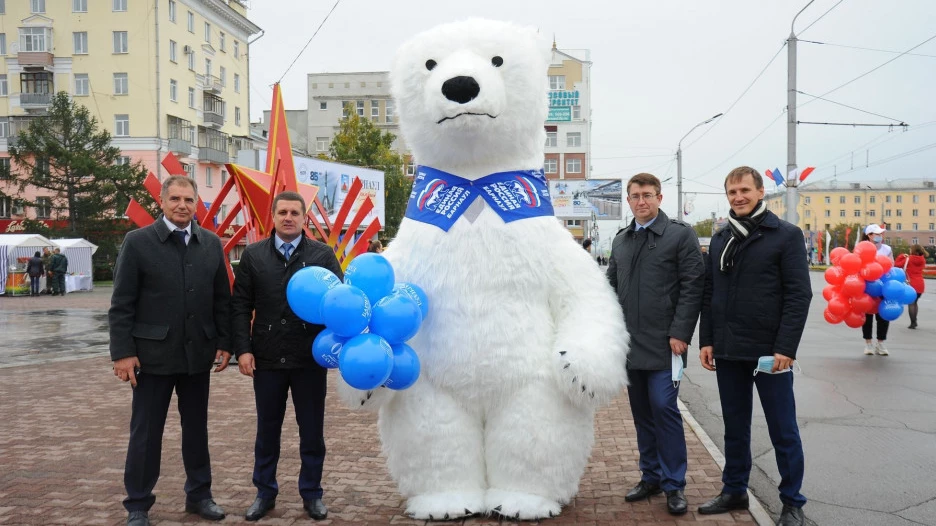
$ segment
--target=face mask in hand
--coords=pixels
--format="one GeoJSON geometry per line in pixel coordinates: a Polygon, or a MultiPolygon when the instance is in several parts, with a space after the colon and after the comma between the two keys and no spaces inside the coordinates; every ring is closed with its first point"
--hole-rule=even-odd
{"type": "Polygon", "coordinates": [[[794,372],[798,374],[802,372],[802,370],[797,361],[794,361],[792,367],[774,372],[772,371],[775,359],[774,356],[763,356],[758,359],[758,362],[753,374],[755,377],[758,373],[775,374],[780,374],[790,372],[794,372]],[[796,371],[793,371],[795,367],[796,371]]]}
{"type": "Polygon", "coordinates": [[[672,354],[672,379],[674,387],[678,388],[680,382],[683,375],[683,361],[682,356],[678,355],[672,354]]]}

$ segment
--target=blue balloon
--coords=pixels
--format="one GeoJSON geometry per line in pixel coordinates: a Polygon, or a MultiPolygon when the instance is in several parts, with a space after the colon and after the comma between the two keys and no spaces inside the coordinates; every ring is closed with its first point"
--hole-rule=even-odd
{"type": "Polygon", "coordinates": [[[383,298],[374,306],[369,327],[370,332],[381,336],[391,344],[402,343],[412,338],[418,331],[423,318],[418,304],[408,296],[399,294],[392,294],[383,298]]]}
{"type": "Polygon", "coordinates": [[[312,345],[311,351],[316,362],[321,366],[328,369],[337,368],[339,365],[339,353],[342,346],[348,339],[336,335],[332,329],[324,328],[316,337],[312,345]]]}
{"type": "Polygon", "coordinates": [[[367,390],[374,389],[384,384],[390,376],[394,364],[393,353],[390,344],[380,337],[373,334],[361,334],[350,339],[343,345],[339,354],[339,370],[342,377],[350,386],[360,390],[367,390]]]}
{"type": "Polygon", "coordinates": [[[887,300],[899,302],[904,298],[904,283],[896,281],[886,281],[883,286],[883,297],[887,300]]]}
{"type": "Polygon", "coordinates": [[[882,297],[883,291],[883,282],[880,280],[876,280],[874,281],[866,281],[865,292],[870,296],[874,298],[882,297]]]}
{"type": "Polygon", "coordinates": [[[336,334],[342,337],[348,338],[358,335],[367,327],[371,317],[371,305],[365,293],[356,287],[346,284],[342,284],[334,287],[325,294],[321,301],[321,311],[324,324],[336,334]]]}
{"type": "Polygon", "coordinates": [[[894,267],[881,277],[882,281],[896,281],[903,284],[906,280],[906,275],[903,269],[898,267],[894,267]]]}
{"type": "Polygon", "coordinates": [[[393,357],[393,368],[391,373],[384,385],[388,388],[394,390],[403,390],[408,388],[416,382],[419,376],[421,370],[419,359],[414,350],[408,345],[404,343],[392,345],[393,357]]]}
{"type": "Polygon", "coordinates": [[[407,296],[414,300],[419,305],[422,315],[424,321],[428,315],[429,304],[427,295],[421,288],[413,284],[405,282],[395,283],[392,291],[397,294],[402,294],[407,296]]]}
{"type": "Polygon", "coordinates": [[[320,306],[325,293],[340,284],[341,280],[329,270],[321,267],[306,267],[296,272],[290,279],[286,289],[287,301],[291,310],[304,321],[317,324],[323,324],[320,306]]]}
{"type": "Polygon", "coordinates": [[[902,314],[904,309],[902,305],[896,301],[890,300],[885,300],[881,302],[878,311],[881,318],[887,321],[893,321],[899,318],[902,314]]]}
{"type": "Polygon", "coordinates": [[[394,272],[390,263],[385,257],[376,253],[365,253],[353,258],[344,274],[345,283],[362,289],[373,304],[391,293],[394,285],[394,272]]]}
{"type": "Polygon", "coordinates": [[[914,303],[917,299],[917,291],[911,286],[905,283],[904,288],[904,294],[901,303],[906,305],[914,303]]]}

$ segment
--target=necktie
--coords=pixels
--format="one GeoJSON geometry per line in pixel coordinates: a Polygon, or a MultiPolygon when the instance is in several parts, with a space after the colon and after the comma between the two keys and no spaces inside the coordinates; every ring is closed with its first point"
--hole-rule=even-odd
{"type": "Polygon", "coordinates": [[[183,245],[186,245],[186,238],[188,234],[187,230],[178,229],[174,231],[173,232],[173,233],[180,241],[183,245]]]}
{"type": "Polygon", "coordinates": [[[291,243],[284,243],[282,246],[283,253],[284,257],[288,260],[290,257],[293,246],[291,243]]]}

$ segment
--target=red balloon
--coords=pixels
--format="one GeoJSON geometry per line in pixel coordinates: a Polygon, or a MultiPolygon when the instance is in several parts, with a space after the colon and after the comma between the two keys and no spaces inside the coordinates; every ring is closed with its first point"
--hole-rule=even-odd
{"type": "Polygon", "coordinates": [[[874,281],[879,279],[884,275],[884,270],[880,263],[873,261],[869,263],[866,263],[860,272],[862,279],[869,281],[874,281]]]}
{"type": "Polygon", "coordinates": [[[826,282],[832,285],[840,285],[844,282],[846,275],[844,271],[840,267],[836,266],[831,267],[827,268],[824,274],[826,282]]]}
{"type": "Polygon", "coordinates": [[[885,275],[893,266],[893,260],[885,255],[876,255],[875,261],[880,264],[885,275]]]}
{"type": "Polygon", "coordinates": [[[872,307],[867,313],[868,314],[876,314],[878,313],[878,309],[880,304],[883,299],[883,298],[878,297],[880,298],[871,298],[875,301],[872,307]]]}
{"type": "Polygon", "coordinates": [[[828,301],[827,311],[835,315],[841,317],[851,310],[850,304],[847,298],[840,295],[837,295],[828,301]]]}
{"type": "Polygon", "coordinates": [[[840,257],[838,264],[847,275],[857,274],[862,269],[862,261],[860,257],[855,254],[848,253],[840,257]]]}
{"type": "Polygon", "coordinates": [[[838,265],[841,258],[849,253],[847,249],[843,247],[836,247],[829,253],[831,265],[838,265]]]}
{"type": "Polygon", "coordinates": [[[841,323],[844,319],[840,316],[833,315],[828,309],[824,309],[824,317],[827,322],[831,324],[836,324],[841,323]]]}
{"type": "Polygon", "coordinates": [[[823,290],[822,294],[824,299],[828,302],[835,294],[840,293],[841,290],[840,286],[832,285],[827,285],[823,290]]]}
{"type": "Polygon", "coordinates": [[[865,288],[865,281],[857,275],[850,275],[845,278],[842,287],[842,294],[848,297],[856,297],[864,294],[865,288]]]}
{"type": "Polygon", "coordinates": [[[857,328],[863,326],[865,320],[865,316],[864,314],[852,311],[849,311],[843,318],[847,326],[851,328],[857,328]]]}
{"type": "Polygon", "coordinates": [[[855,247],[853,253],[859,256],[863,263],[869,263],[874,261],[877,254],[877,249],[873,242],[867,241],[860,241],[855,247]]]}
{"type": "Polygon", "coordinates": [[[872,309],[876,307],[875,299],[864,293],[851,299],[851,303],[852,311],[859,312],[863,314],[867,313],[872,309]]]}

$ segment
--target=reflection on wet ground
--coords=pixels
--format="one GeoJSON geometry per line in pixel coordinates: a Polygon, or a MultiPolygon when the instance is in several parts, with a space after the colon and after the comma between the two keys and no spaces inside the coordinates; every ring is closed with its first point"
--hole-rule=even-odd
{"type": "Polygon", "coordinates": [[[50,310],[20,311],[0,310],[0,342],[0,368],[57,361],[72,360],[107,353],[109,338],[106,312],[99,309],[79,308],[58,308],[50,310]]]}

